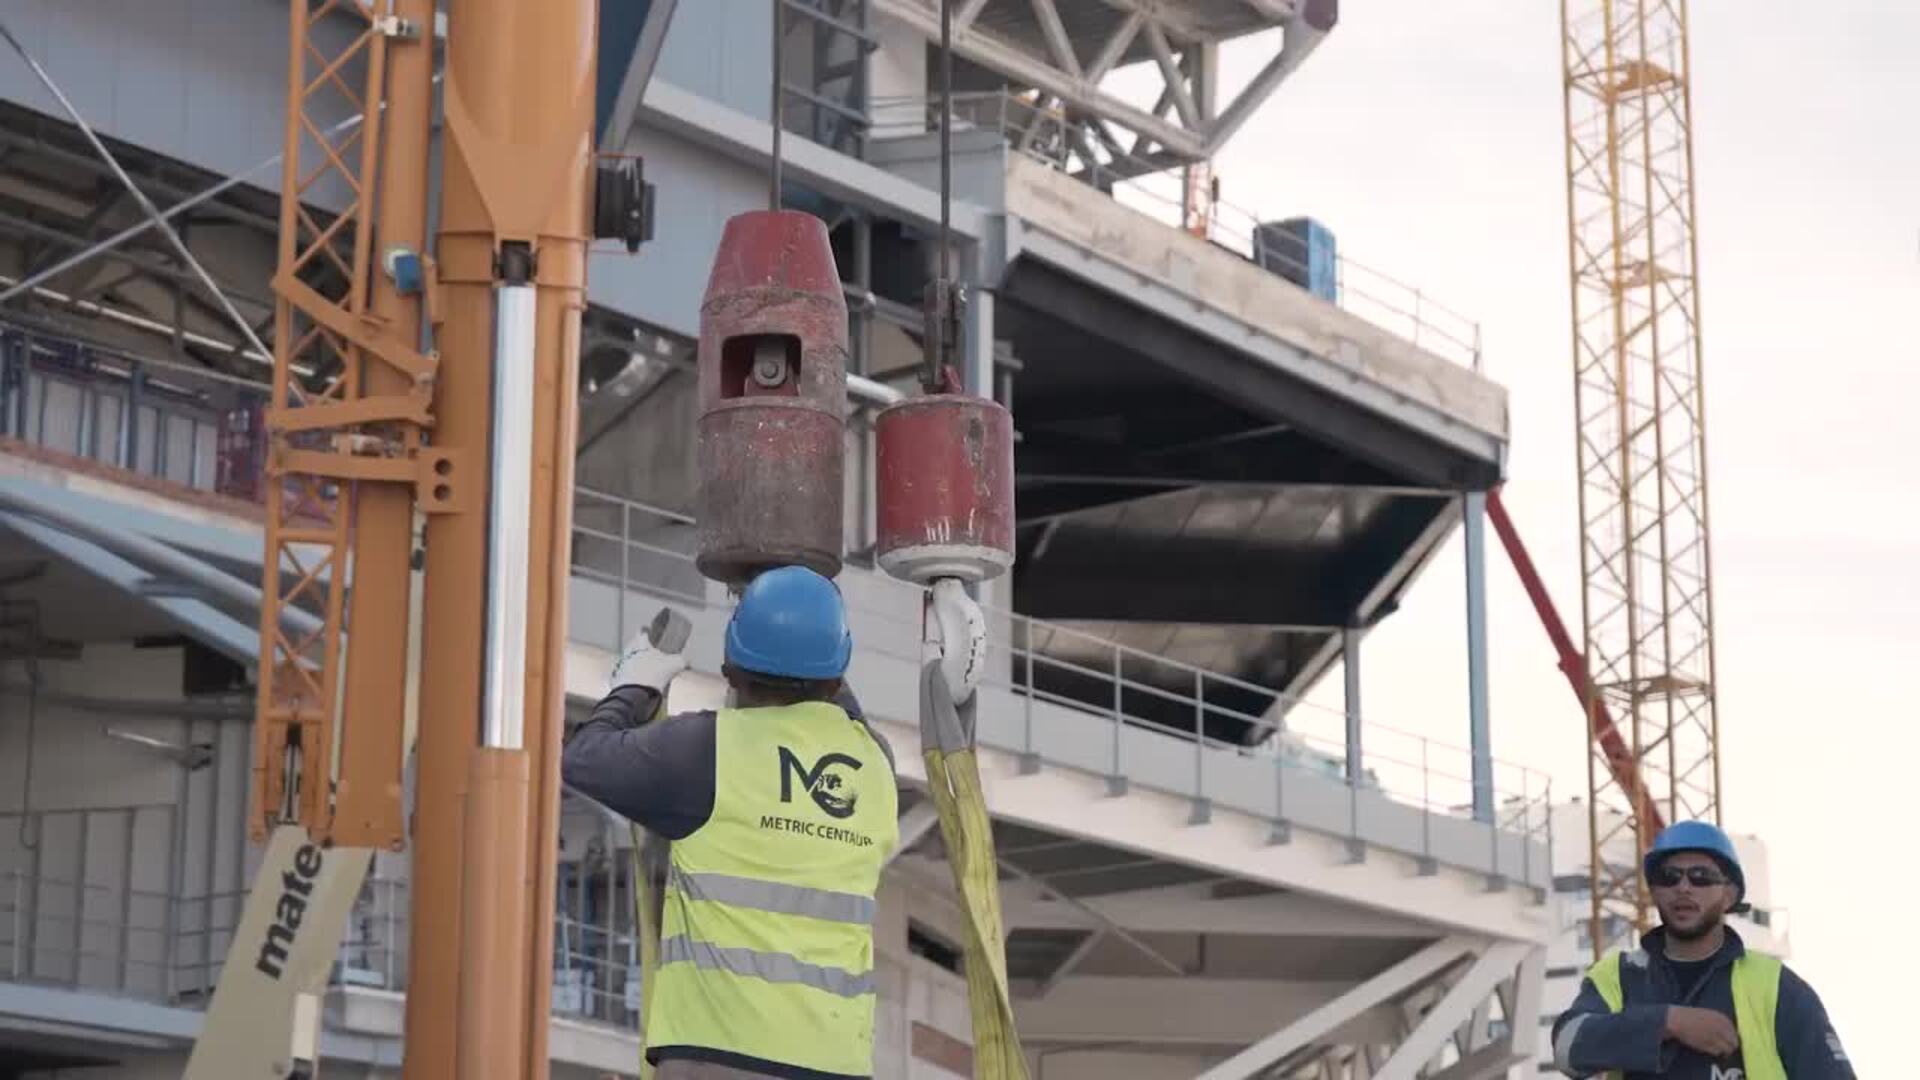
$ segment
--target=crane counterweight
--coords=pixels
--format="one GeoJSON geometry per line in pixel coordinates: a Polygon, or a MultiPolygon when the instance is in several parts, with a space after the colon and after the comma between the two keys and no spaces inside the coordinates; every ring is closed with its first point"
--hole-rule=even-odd
{"type": "Polygon", "coordinates": [[[877,562],[890,575],[922,584],[953,577],[971,585],[1000,576],[1013,563],[1013,430],[1010,412],[996,402],[976,396],[944,393],[910,398],[887,407],[875,420],[877,475],[877,562]]]}
{"type": "Polygon", "coordinates": [[[809,214],[792,211],[753,211],[734,216],[725,227],[702,306],[699,354],[698,483],[699,569],[706,576],[738,588],[763,569],[800,564],[831,578],[841,570],[843,543],[845,392],[849,337],[847,307],[824,222],[809,214]]]}

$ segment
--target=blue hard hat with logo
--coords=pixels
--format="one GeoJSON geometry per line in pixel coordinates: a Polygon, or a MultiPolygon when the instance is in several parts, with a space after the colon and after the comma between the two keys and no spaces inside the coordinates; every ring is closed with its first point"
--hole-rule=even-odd
{"type": "Polygon", "coordinates": [[[1718,826],[1702,821],[1682,821],[1670,825],[1661,832],[1645,856],[1642,870],[1649,878],[1667,857],[1684,852],[1702,853],[1713,857],[1736,887],[1741,898],[1745,897],[1746,885],[1738,854],[1730,838],[1718,826]]]}
{"type": "Polygon", "coordinates": [[[842,677],[851,659],[852,641],[840,592],[832,580],[801,566],[784,566],[761,573],[748,584],[730,620],[725,639],[725,661],[741,669],[768,676],[808,680],[828,680],[842,677]]]}

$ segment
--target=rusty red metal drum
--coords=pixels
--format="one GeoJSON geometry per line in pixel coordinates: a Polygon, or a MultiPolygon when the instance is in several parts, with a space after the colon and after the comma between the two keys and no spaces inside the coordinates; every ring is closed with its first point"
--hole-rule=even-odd
{"type": "Polygon", "coordinates": [[[824,223],[812,215],[790,211],[753,211],[732,217],[724,230],[703,302],[698,360],[698,568],[708,577],[737,587],[773,565],[803,565],[829,576],[838,575],[843,557],[845,372],[848,354],[847,307],[824,223]]]}
{"type": "Polygon", "coordinates": [[[1013,428],[1009,411],[994,401],[969,395],[941,393],[906,399],[883,410],[875,420],[877,460],[877,562],[891,575],[923,584],[948,576],[973,584],[998,577],[1011,565],[1014,557],[1013,428]]]}

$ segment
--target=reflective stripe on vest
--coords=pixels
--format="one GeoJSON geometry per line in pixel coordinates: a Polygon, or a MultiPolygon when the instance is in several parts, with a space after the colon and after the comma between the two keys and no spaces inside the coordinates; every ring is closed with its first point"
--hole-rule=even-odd
{"type": "MultiPolygon", "coordinates": [[[[1788,1080],[1777,1049],[1775,1022],[1782,965],[1778,958],[1748,950],[1734,961],[1731,975],[1736,1024],[1746,1080],[1788,1080]]],[[[1622,953],[1616,951],[1600,959],[1588,970],[1587,975],[1611,1011],[1620,1012],[1625,1006],[1625,997],[1621,974],[1622,953]]],[[[1608,1073],[1613,1080],[1620,1080],[1622,1073],[1608,1073]]]]}
{"type": "Polygon", "coordinates": [[[851,998],[873,993],[874,985],[871,972],[857,975],[844,970],[809,964],[788,954],[764,952],[743,948],[725,948],[694,940],[682,935],[662,940],[661,964],[685,962],[700,968],[727,971],[737,975],[751,976],[771,983],[791,983],[813,987],[838,996],[851,998]]]}
{"type": "Polygon", "coordinates": [[[872,928],[880,871],[897,838],[898,793],[889,763],[868,729],[828,702],[719,712],[715,726],[715,802],[707,824],[673,845],[662,922],[659,968],[645,996],[647,1045],[711,1048],[835,1076],[870,1077],[876,995],[872,928]]]}
{"type": "Polygon", "coordinates": [[[799,915],[831,921],[870,926],[874,919],[876,903],[873,897],[715,873],[686,874],[676,866],[671,871],[671,885],[692,900],[711,901],[773,913],[799,915]]]}

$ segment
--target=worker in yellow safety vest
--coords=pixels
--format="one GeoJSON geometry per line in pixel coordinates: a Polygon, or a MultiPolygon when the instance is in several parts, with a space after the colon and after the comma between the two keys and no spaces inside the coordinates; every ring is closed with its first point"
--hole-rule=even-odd
{"type": "Polygon", "coordinates": [[[1642,863],[1662,925],[1644,936],[1638,950],[1610,953],[1590,967],[1573,1004],[1553,1025],[1555,1066],[1578,1079],[1602,1073],[1626,1080],[1854,1080],[1855,1073],[1815,991],[1776,958],[1748,950],[1724,920],[1728,913],[1743,910],[1746,884],[1738,853],[1724,832],[1707,822],[1689,821],[1672,824],[1659,835],[1642,863]]]}
{"type": "Polygon", "coordinates": [[[734,705],[715,712],[689,712],[646,724],[684,660],[640,640],[617,661],[610,691],[565,745],[562,777],[571,788],[671,841],[656,985],[642,987],[647,1055],[663,1080],[769,1077],[835,1080],[872,1077],[875,1000],[873,923],[880,870],[896,842],[898,795],[891,750],[866,723],[843,680],[852,649],[842,598],[833,582],[803,567],[781,567],[758,575],[746,588],[726,630],[723,669],[734,705]]]}

